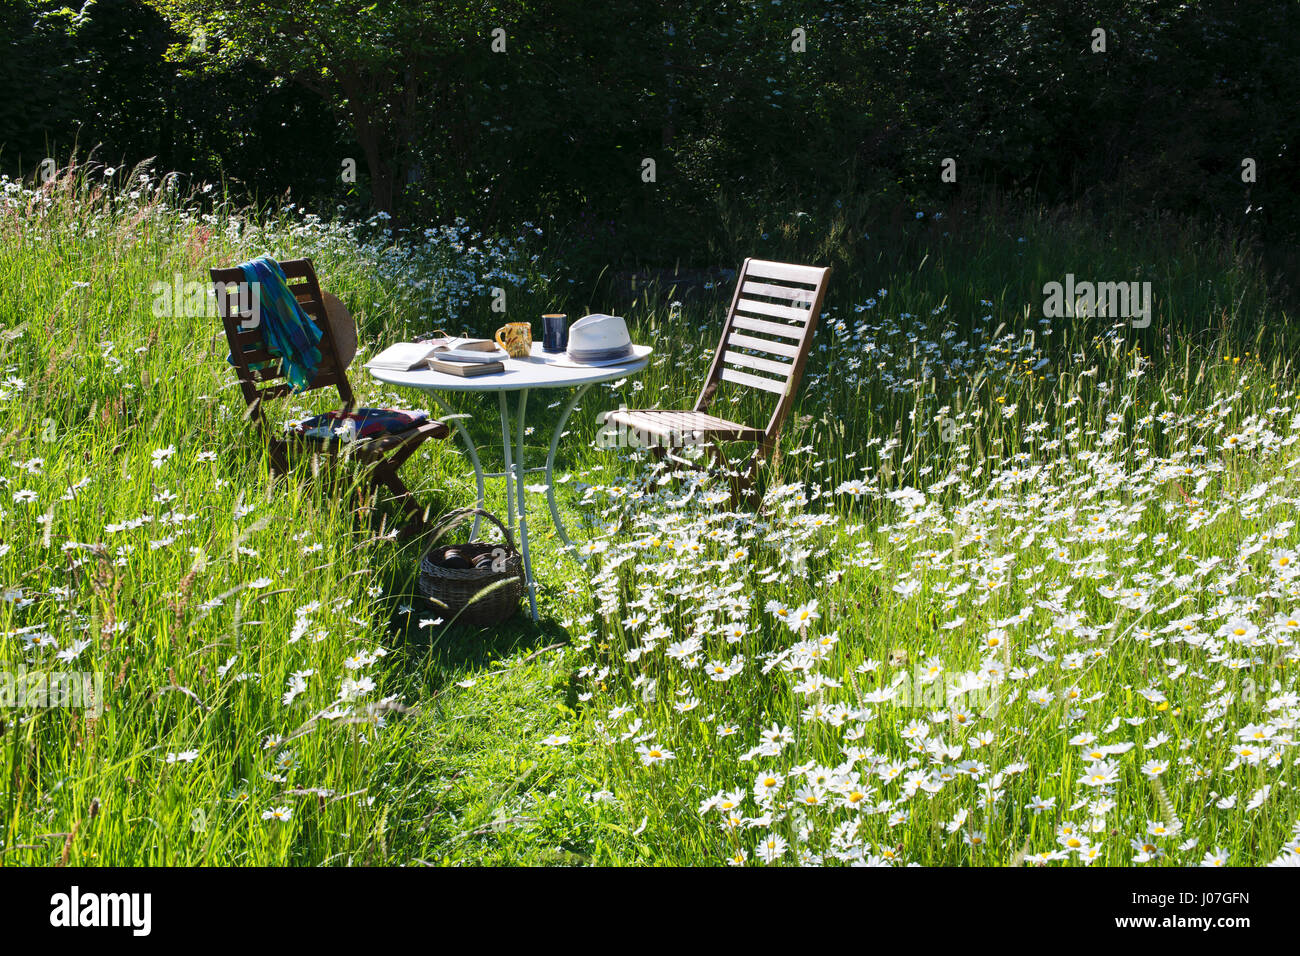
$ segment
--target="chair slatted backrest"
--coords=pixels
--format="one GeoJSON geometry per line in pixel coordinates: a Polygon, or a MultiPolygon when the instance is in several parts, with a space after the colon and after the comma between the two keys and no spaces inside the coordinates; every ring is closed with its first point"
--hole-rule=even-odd
{"type": "Polygon", "coordinates": [[[723,382],[780,396],[765,432],[769,439],[776,433],[792,405],[805,366],[825,294],[830,269],[753,259],[744,260],[718,350],[694,410],[705,412],[723,382]]]}
{"type": "MultiPolygon", "coordinates": [[[[281,362],[269,353],[261,324],[253,322],[249,304],[256,301],[243,286],[246,277],[240,268],[210,269],[210,276],[215,286],[218,310],[223,323],[242,392],[254,421],[260,420],[264,403],[292,392],[281,362]]],[[[326,316],[325,305],[314,268],[310,259],[281,260],[280,266],[299,305],[322,331],[322,337],[317,344],[323,358],[307,391],[336,386],[343,407],[352,407],[354,398],[345,370],[340,361],[326,316]]]]}

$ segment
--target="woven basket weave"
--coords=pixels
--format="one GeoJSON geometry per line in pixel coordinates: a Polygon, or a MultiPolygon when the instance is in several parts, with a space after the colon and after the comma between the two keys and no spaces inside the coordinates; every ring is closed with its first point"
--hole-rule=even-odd
{"type": "Polygon", "coordinates": [[[486,626],[501,623],[516,613],[525,587],[522,557],[517,550],[510,532],[494,514],[478,508],[465,508],[447,514],[432,528],[435,543],[454,528],[475,516],[486,518],[497,526],[504,534],[504,544],[477,542],[455,545],[439,545],[430,548],[421,559],[419,590],[441,615],[453,623],[474,626],[486,626]],[[486,554],[495,558],[488,567],[452,568],[443,565],[447,552],[453,549],[472,563],[474,558],[486,554]]]}

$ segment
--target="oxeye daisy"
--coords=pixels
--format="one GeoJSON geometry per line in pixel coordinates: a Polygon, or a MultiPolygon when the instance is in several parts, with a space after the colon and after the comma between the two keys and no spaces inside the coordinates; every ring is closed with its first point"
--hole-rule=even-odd
{"type": "Polygon", "coordinates": [[[817,611],[818,601],[815,599],[799,606],[789,613],[785,620],[788,626],[795,630],[801,630],[820,618],[820,614],[817,611]]]}
{"type": "Polygon", "coordinates": [[[675,755],[673,751],[658,746],[642,744],[635,748],[643,766],[653,766],[673,759],[675,755]]]}
{"type": "Polygon", "coordinates": [[[784,780],[783,775],[774,771],[766,771],[758,773],[753,786],[753,793],[756,800],[762,802],[772,799],[781,787],[784,780]]]}

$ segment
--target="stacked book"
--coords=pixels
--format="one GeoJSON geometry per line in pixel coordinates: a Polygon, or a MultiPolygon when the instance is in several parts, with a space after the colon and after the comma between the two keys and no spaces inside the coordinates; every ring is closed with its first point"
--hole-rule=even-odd
{"type": "Polygon", "coordinates": [[[402,371],[409,371],[422,367],[457,376],[469,377],[505,371],[505,366],[499,357],[496,343],[486,339],[458,338],[445,337],[421,342],[396,344],[386,349],[367,363],[367,368],[402,371]]]}

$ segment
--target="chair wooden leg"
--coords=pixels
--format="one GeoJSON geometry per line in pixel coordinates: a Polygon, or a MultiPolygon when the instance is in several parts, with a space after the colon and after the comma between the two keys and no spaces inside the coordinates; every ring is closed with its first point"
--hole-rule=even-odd
{"type": "Polygon", "coordinates": [[[731,493],[731,501],[733,508],[738,506],[740,501],[740,490],[737,477],[733,473],[734,469],[730,460],[717,441],[709,440],[709,450],[717,465],[728,482],[731,493]]]}
{"type": "Polygon", "coordinates": [[[656,461],[666,463],[665,472],[670,476],[674,486],[678,486],[681,480],[681,473],[684,467],[690,464],[671,452],[685,448],[683,444],[673,445],[662,443],[657,443],[650,446],[650,450],[656,461]]]}
{"type": "Polygon", "coordinates": [[[288,454],[288,443],[272,438],[268,449],[272,472],[276,477],[282,477],[290,472],[290,464],[288,454]]]}
{"type": "Polygon", "coordinates": [[[384,467],[391,467],[394,472],[406,462],[423,443],[423,439],[413,441],[409,441],[398,447],[383,460],[384,467]]]}
{"type": "Polygon", "coordinates": [[[407,529],[413,534],[422,531],[426,523],[427,509],[421,506],[418,500],[398,475],[397,468],[411,457],[426,439],[422,438],[416,441],[408,442],[395,451],[384,464],[391,464],[393,482],[388,485],[399,496],[403,510],[407,515],[407,529]]]}
{"type": "Polygon", "coordinates": [[[372,481],[375,486],[385,488],[391,492],[405,519],[399,533],[400,537],[410,537],[423,529],[425,522],[424,510],[408,487],[389,463],[386,462],[376,468],[372,481]]]}
{"type": "Polygon", "coordinates": [[[715,455],[730,480],[732,508],[738,508],[743,504],[756,509],[761,503],[764,493],[760,488],[760,472],[769,455],[770,448],[761,445],[754,450],[747,465],[741,470],[734,468],[716,444],[714,444],[715,455]]]}
{"type": "Polygon", "coordinates": [[[774,454],[776,450],[775,442],[767,441],[759,444],[739,483],[739,492],[751,507],[757,509],[765,494],[765,487],[761,493],[759,487],[760,472],[766,463],[767,473],[772,474],[775,468],[774,454]]]}
{"type": "Polygon", "coordinates": [[[756,508],[761,498],[756,487],[758,467],[757,458],[745,472],[736,478],[733,487],[733,504],[739,506],[742,501],[751,507],[756,508]]]}
{"type": "MultiPolygon", "coordinates": [[[[420,436],[415,440],[407,441],[393,449],[388,455],[367,458],[370,470],[366,482],[377,500],[386,490],[396,502],[403,516],[398,537],[408,538],[422,531],[426,523],[426,511],[398,473],[398,468],[407,461],[428,436],[420,436]]],[[[278,477],[290,472],[289,443],[273,439],[268,448],[273,471],[278,477]]],[[[351,454],[348,448],[341,457],[339,448],[331,446],[325,454],[331,466],[337,466],[340,458],[351,454]]]]}
{"type": "Polygon", "coordinates": [[[426,511],[398,473],[398,469],[412,456],[425,439],[420,438],[400,445],[372,466],[371,485],[377,489],[383,488],[390,492],[405,518],[397,536],[402,539],[410,538],[420,533],[425,526],[426,511]]]}
{"type": "Polygon", "coordinates": [[[664,470],[667,473],[675,480],[676,465],[669,456],[666,448],[660,444],[655,444],[650,447],[651,453],[654,459],[658,463],[666,463],[664,470]]]}

